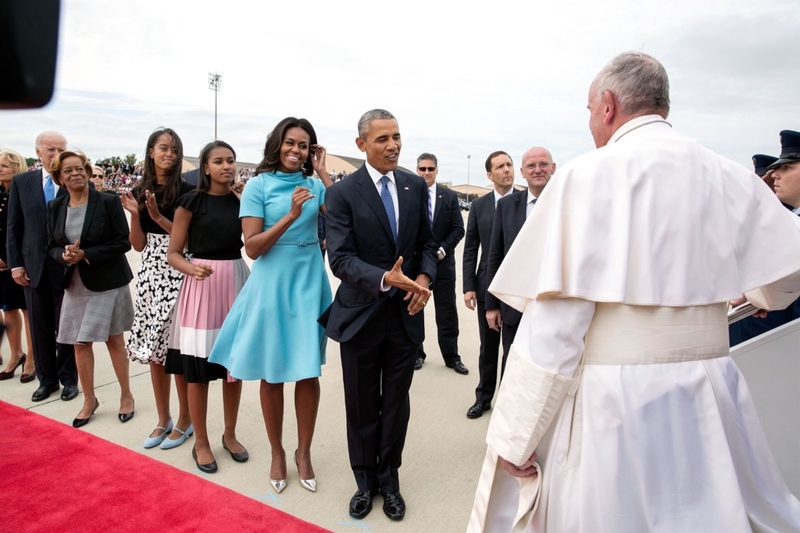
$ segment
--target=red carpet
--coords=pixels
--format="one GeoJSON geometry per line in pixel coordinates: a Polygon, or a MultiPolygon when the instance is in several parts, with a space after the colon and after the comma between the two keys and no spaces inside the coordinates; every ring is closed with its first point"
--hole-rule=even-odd
{"type": "Polygon", "coordinates": [[[0,530],[12,532],[144,532],[157,531],[272,532],[289,533],[322,532],[326,530],[205,480],[56,421],[0,401],[0,495],[3,511],[0,521],[0,530]]]}

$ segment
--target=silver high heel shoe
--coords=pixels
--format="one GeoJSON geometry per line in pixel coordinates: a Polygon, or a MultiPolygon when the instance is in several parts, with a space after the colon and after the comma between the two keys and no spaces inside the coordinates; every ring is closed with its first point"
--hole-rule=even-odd
{"type": "Polygon", "coordinates": [[[269,481],[272,486],[276,492],[276,493],[280,493],[286,488],[287,484],[286,479],[279,480],[275,480],[270,478],[269,481]]]}
{"type": "MultiPolygon", "coordinates": [[[[316,477],[309,479],[304,479],[300,478],[300,483],[303,488],[312,492],[316,492],[316,477]]],[[[298,471],[298,476],[300,475],[299,466],[296,456],[296,451],[295,449],[294,457],[295,461],[298,471]]]]}

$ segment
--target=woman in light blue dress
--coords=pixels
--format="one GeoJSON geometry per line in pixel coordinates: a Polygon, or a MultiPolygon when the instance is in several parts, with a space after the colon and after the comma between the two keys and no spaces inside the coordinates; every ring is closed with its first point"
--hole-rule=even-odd
{"type": "Polygon", "coordinates": [[[290,117],[281,121],[267,137],[263,160],[256,169],[256,177],[249,180],[242,194],[240,212],[247,256],[255,260],[250,277],[242,289],[228,315],[208,360],[223,365],[235,379],[261,380],[261,403],[272,454],[270,481],[277,493],[285,489],[287,476],[286,455],[281,441],[284,405],[284,382],[295,382],[295,405],[298,429],[298,447],[294,455],[301,486],[315,492],[316,480],[311,462],[310,451],[320,397],[319,378],[325,359],[326,336],[317,319],[331,303],[331,291],[317,237],[317,219],[324,211],[325,190],[331,183],[325,164],[326,149],[318,145],[314,129],[307,120],[290,117]],[[315,171],[322,180],[311,177],[315,171]]]}

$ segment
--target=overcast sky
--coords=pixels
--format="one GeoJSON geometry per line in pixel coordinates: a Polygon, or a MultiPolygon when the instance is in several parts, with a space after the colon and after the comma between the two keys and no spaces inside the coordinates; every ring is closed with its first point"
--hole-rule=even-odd
{"type": "Polygon", "coordinates": [[[259,162],[266,136],[280,119],[290,115],[308,118],[316,128],[319,140],[332,154],[361,157],[355,143],[357,120],[363,112],[376,107],[388,109],[398,118],[403,140],[400,164],[412,169],[420,152],[434,152],[440,160],[439,180],[467,183],[486,185],[484,158],[495,149],[509,152],[518,170],[522,152],[534,145],[549,147],[559,165],[594,147],[588,128],[587,91],[594,76],[615,54],[632,49],[649,53],[665,64],[671,83],[673,127],[748,167],[752,153],[779,154],[778,132],[783,129],[800,130],[800,52],[800,2],[794,0],[755,2],[751,0],[559,0],[548,2],[406,0],[402,2],[308,0],[304,2],[137,0],[109,2],[62,0],[57,86],[54,101],[42,110],[3,112],[0,116],[0,145],[33,157],[34,138],[41,130],[56,129],[92,159],[135,153],[141,159],[148,135],[160,125],[176,129],[183,141],[186,155],[196,155],[214,135],[214,92],[208,89],[208,72],[222,74],[218,121],[219,138],[233,144],[240,160],[259,162]]]}

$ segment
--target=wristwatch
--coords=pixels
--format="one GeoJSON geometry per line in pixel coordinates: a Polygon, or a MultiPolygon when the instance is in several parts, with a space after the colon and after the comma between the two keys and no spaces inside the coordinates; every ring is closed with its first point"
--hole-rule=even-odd
{"type": "Polygon", "coordinates": [[[446,254],[445,254],[444,250],[440,248],[437,252],[437,260],[439,261],[443,260],[446,254]]]}

